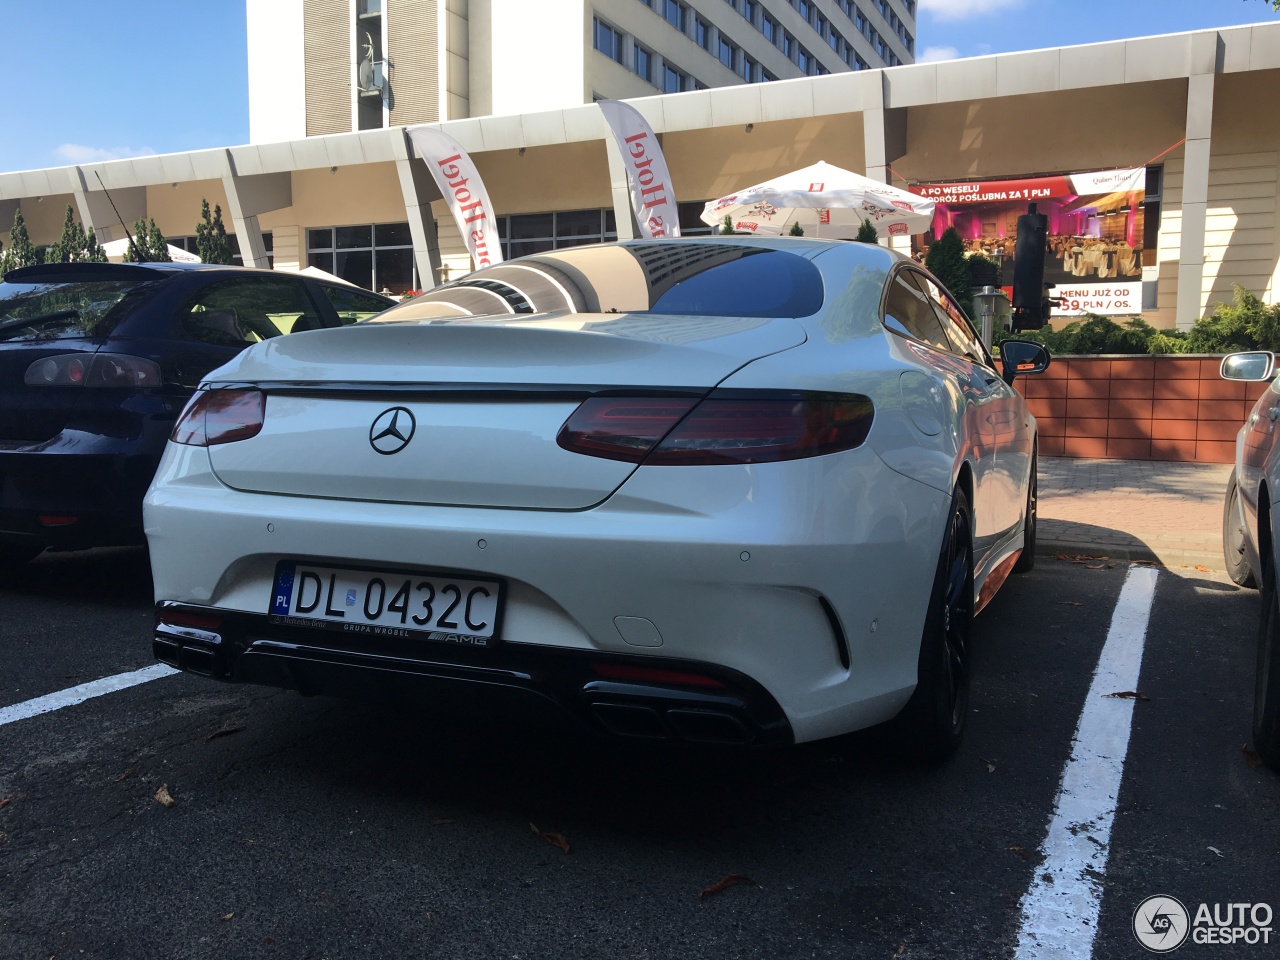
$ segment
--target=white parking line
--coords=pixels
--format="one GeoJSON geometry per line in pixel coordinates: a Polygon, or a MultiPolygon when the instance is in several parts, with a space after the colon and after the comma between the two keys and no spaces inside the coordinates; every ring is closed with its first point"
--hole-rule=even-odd
{"type": "Polygon", "coordinates": [[[1064,960],[1091,957],[1101,901],[1112,827],[1130,735],[1134,700],[1106,695],[1137,690],[1146,633],[1158,572],[1150,567],[1131,566],[1119,597],[1111,625],[1075,734],[1072,753],[1064,769],[1053,816],[1040,850],[1042,861],[1024,898],[1016,960],[1064,960]]]}
{"type": "Polygon", "coordinates": [[[180,672],[163,664],[156,664],[133,672],[111,676],[26,701],[0,708],[0,726],[81,703],[90,699],[180,672]]]}

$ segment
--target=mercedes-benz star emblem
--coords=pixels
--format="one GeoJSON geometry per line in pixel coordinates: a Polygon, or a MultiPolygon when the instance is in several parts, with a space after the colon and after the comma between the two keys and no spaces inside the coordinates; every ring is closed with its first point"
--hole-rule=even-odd
{"type": "Polygon", "coordinates": [[[393,407],[379,414],[371,426],[369,438],[372,448],[380,454],[389,455],[397,453],[404,449],[413,437],[416,427],[416,421],[411,411],[403,407],[393,407]]]}

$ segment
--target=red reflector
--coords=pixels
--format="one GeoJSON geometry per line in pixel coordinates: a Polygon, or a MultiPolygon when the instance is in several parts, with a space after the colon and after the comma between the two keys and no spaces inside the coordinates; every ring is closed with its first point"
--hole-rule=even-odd
{"type": "Polygon", "coordinates": [[[614,663],[592,662],[591,669],[599,675],[611,679],[642,681],[708,688],[723,688],[724,684],[718,680],[706,676],[680,671],[614,663]]]}
{"type": "Polygon", "coordinates": [[[175,626],[183,626],[210,631],[217,631],[221,626],[222,622],[221,618],[193,613],[180,610],[163,610],[159,616],[159,620],[165,624],[175,626]]]}
{"type": "Polygon", "coordinates": [[[42,526],[48,527],[67,526],[77,523],[79,518],[72,515],[38,515],[38,519],[42,526]]]}
{"type": "Polygon", "coordinates": [[[265,394],[256,390],[214,389],[199,392],[181,414],[171,434],[171,440],[178,443],[201,446],[233,442],[251,438],[261,432],[265,414],[265,394]]]}

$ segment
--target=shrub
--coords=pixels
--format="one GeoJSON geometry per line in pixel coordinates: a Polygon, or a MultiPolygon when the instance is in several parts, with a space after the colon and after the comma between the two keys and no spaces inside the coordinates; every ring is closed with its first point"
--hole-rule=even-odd
{"type": "Polygon", "coordinates": [[[878,243],[878,233],[875,227],[868,218],[864,218],[859,227],[855,240],[858,242],[869,243],[873,244],[878,243]]]}
{"type": "Polygon", "coordinates": [[[968,268],[966,264],[963,241],[953,226],[947,229],[939,239],[930,245],[926,258],[925,265],[944,286],[956,302],[971,319],[974,313],[968,268]]]}
{"type": "Polygon", "coordinates": [[[1188,352],[1199,353],[1227,353],[1244,350],[1260,349],[1276,351],[1280,349],[1280,303],[1269,307],[1242,286],[1236,285],[1232,304],[1218,303],[1209,316],[1199,319],[1187,336],[1188,352]]]}

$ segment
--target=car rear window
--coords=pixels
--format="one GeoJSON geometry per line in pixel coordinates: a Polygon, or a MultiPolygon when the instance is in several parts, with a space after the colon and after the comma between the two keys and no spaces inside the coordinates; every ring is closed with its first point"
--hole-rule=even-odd
{"type": "Polygon", "coordinates": [[[150,282],[144,280],[119,279],[81,282],[42,282],[24,283],[0,282],[0,340],[43,340],[105,335],[111,331],[128,312],[132,302],[150,282]]]}
{"type": "Polygon", "coordinates": [[[451,317],[572,312],[605,313],[656,313],[689,316],[762,318],[811,316],[821,310],[824,295],[821,274],[809,259],[791,252],[727,243],[642,242],[571,248],[522,258],[480,270],[456,282],[428,291],[372,320],[376,323],[451,317]]]}

